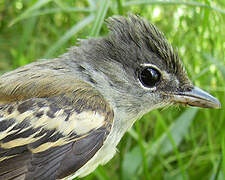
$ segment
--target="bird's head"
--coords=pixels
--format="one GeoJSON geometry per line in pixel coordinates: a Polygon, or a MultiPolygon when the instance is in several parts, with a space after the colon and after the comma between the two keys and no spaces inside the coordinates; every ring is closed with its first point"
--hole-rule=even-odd
{"type": "Polygon", "coordinates": [[[150,110],[170,104],[186,104],[191,106],[195,106],[207,108],[219,108],[220,104],[218,100],[206,92],[194,86],[189,79],[177,52],[172,47],[161,32],[152,24],[148,23],[146,20],[134,15],[130,15],[126,18],[118,16],[108,19],[107,23],[110,30],[109,36],[103,38],[88,40],[83,43],[84,50],[86,55],[85,59],[88,59],[88,63],[93,68],[89,69],[95,82],[102,94],[112,100],[118,106],[126,108],[127,111],[132,111],[136,113],[140,111],[144,114],[150,110]]]}

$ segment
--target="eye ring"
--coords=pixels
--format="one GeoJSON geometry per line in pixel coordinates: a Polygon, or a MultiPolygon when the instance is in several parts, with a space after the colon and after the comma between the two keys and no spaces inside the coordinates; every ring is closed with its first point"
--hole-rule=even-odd
{"type": "Polygon", "coordinates": [[[160,81],[161,77],[161,74],[157,67],[150,65],[141,65],[143,66],[139,69],[138,74],[138,78],[140,83],[144,88],[151,89],[155,89],[157,85],[160,81]]]}

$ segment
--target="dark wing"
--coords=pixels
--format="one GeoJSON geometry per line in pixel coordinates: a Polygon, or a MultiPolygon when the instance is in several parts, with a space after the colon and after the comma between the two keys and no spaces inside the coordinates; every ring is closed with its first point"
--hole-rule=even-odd
{"type": "MultiPolygon", "coordinates": [[[[9,95],[7,95],[7,100],[0,105],[0,179],[51,179],[62,178],[71,174],[80,168],[93,157],[96,152],[101,148],[105,140],[111,129],[113,121],[113,112],[108,104],[101,95],[101,94],[85,83],[75,82],[69,84],[70,86],[69,91],[53,93],[48,97],[30,97],[26,96],[26,98],[20,97],[18,91],[12,91],[16,95],[11,101],[9,95]]],[[[64,87],[66,82],[62,81],[64,87]]]]}

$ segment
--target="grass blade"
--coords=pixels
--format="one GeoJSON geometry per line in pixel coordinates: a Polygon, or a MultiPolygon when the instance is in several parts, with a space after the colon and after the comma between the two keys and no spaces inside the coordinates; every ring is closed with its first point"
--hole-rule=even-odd
{"type": "MultiPolygon", "coordinates": [[[[198,110],[199,109],[194,108],[190,108],[182,113],[177,119],[174,123],[172,123],[168,129],[168,131],[163,134],[157,141],[152,144],[149,151],[147,153],[152,156],[149,157],[151,157],[157,154],[165,155],[169,153],[173,150],[173,147],[170,140],[169,135],[170,134],[177,147],[180,144],[188,130],[198,110]]],[[[151,158],[148,160],[151,161],[151,158]]]]}
{"type": "Polygon", "coordinates": [[[99,0],[99,5],[97,13],[95,19],[92,30],[90,34],[91,37],[96,37],[98,36],[103,23],[107,12],[109,7],[110,1],[108,0],[101,0],[100,2],[99,0]]]}
{"type": "MultiPolygon", "coordinates": [[[[225,136],[222,138],[222,172],[224,173],[222,174],[225,179],[225,136]]],[[[225,135],[225,134],[224,134],[225,135]]]]}
{"type": "MultiPolygon", "coordinates": [[[[198,111],[198,109],[194,108],[192,108],[185,111],[171,124],[169,128],[167,128],[166,132],[162,134],[158,140],[154,142],[146,153],[147,155],[147,162],[151,163],[155,156],[161,155],[165,155],[169,153],[174,150],[176,151],[175,148],[180,144],[188,130],[195,116],[198,111]]],[[[136,173],[138,168],[141,167],[142,161],[142,155],[140,147],[137,146],[130,151],[131,152],[126,153],[123,164],[123,173],[124,179],[128,179],[125,177],[131,177],[136,173]],[[136,163],[132,163],[132,161],[134,162],[136,163]]],[[[142,167],[139,172],[137,173],[142,174],[144,169],[142,167]]],[[[135,134],[135,139],[137,138],[135,134]]]]}
{"type": "Polygon", "coordinates": [[[96,5],[94,0],[88,0],[89,5],[93,8],[96,8],[96,5]]]}
{"type": "Polygon", "coordinates": [[[52,14],[62,12],[73,12],[71,13],[77,12],[75,13],[82,12],[91,12],[94,10],[90,8],[79,8],[73,7],[71,8],[52,8],[41,10],[37,10],[34,12],[33,12],[27,16],[23,17],[23,19],[26,19],[31,17],[44,15],[48,14],[52,14]]]}
{"type": "Polygon", "coordinates": [[[110,179],[105,170],[104,167],[100,166],[95,170],[97,171],[94,171],[94,173],[98,180],[110,180],[110,179]]]}
{"type": "Polygon", "coordinates": [[[199,7],[208,9],[213,10],[222,14],[225,15],[225,10],[212,6],[210,6],[206,4],[198,2],[192,1],[166,1],[168,0],[161,1],[157,0],[153,1],[145,0],[142,0],[138,1],[128,1],[123,3],[123,7],[131,6],[144,5],[148,4],[149,5],[155,5],[153,4],[158,5],[182,5],[195,7],[199,7]]]}
{"type": "Polygon", "coordinates": [[[50,2],[51,1],[53,0],[40,0],[32,6],[26,10],[20,15],[14,19],[9,23],[9,26],[11,26],[18,22],[18,21],[22,21],[20,20],[27,18],[31,12],[36,10],[40,8],[44,5],[50,2]]]}
{"type": "Polygon", "coordinates": [[[116,0],[117,2],[118,13],[121,15],[123,15],[123,11],[122,0],[116,0]]]}
{"type": "Polygon", "coordinates": [[[222,61],[219,61],[215,58],[208,54],[203,54],[203,55],[207,60],[216,65],[216,66],[221,72],[223,76],[224,78],[225,76],[225,63],[222,63],[222,61]]]}
{"type": "Polygon", "coordinates": [[[94,19],[94,15],[90,15],[78,23],[76,24],[61,37],[63,38],[61,38],[50,48],[49,48],[44,57],[50,57],[52,55],[65,43],[75,34],[85,27],[87,25],[91,23],[94,19]]]}
{"type": "Polygon", "coordinates": [[[131,151],[126,153],[124,157],[124,160],[122,164],[122,174],[123,180],[128,180],[133,179],[130,177],[134,177],[139,166],[142,162],[142,158],[141,151],[139,146],[135,146],[137,147],[134,147],[131,151]]]}

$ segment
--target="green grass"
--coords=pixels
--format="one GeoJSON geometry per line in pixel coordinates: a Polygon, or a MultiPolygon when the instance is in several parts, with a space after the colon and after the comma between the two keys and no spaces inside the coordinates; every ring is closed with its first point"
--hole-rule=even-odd
{"type": "Polygon", "coordinates": [[[101,0],[97,1],[93,0],[81,1],[69,0],[65,1],[61,0],[32,0],[28,1],[16,0],[12,1],[2,0],[0,4],[0,74],[38,59],[48,57],[55,57],[65,52],[68,47],[75,45],[77,38],[105,35],[107,30],[103,20],[108,17],[115,14],[121,14],[125,15],[129,12],[137,13],[146,18],[160,28],[169,40],[178,50],[190,77],[196,85],[216,96],[222,102],[222,109],[218,110],[187,108],[172,108],[154,111],[147,114],[127,133],[118,146],[119,152],[108,164],[99,168],[83,180],[136,180],[140,179],[165,180],[197,180],[201,179],[216,180],[225,180],[225,53],[225,0],[171,1],[156,1],[145,0],[139,1],[111,0],[101,0]]]}

